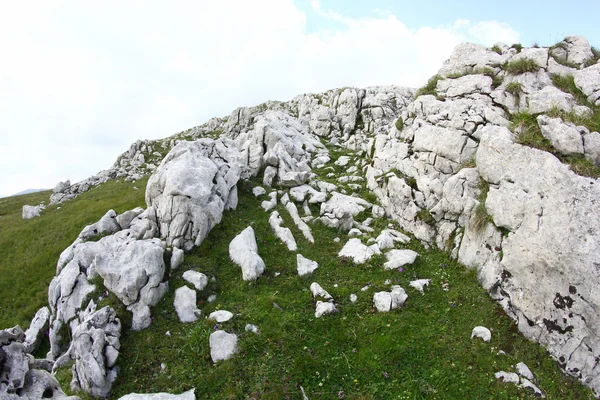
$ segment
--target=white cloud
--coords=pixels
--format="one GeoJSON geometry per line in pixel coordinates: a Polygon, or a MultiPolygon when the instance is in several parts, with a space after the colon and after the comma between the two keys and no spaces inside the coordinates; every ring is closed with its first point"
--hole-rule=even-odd
{"type": "Polygon", "coordinates": [[[322,91],[333,87],[387,84],[418,86],[436,72],[456,44],[469,39],[488,45],[500,40],[510,43],[518,41],[518,34],[510,26],[494,21],[477,22],[461,21],[446,27],[424,27],[413,31],[391,13],[379,10],[374,17],[353,19],[331,10],[324,10],[318,1],[312,0],[313,12],[336,23],[325,31],[307,34],[306,17],[291,0],[215,1],[179,1],[171,3],[142,1],[121,2],[112,0],[99,3],[62,1],[38,3],[34,8],[23,2],[6,3],[0,18],[0,51],[4,58],[0,66],[0,193],[11,194],[26,188],[49,187],[63,179],[79,180],[106,168],[137,139],[163,137],[204,122],[210,117],[228,115],[236,106],[257,104],[269,99],[287,100],[299,93],[322,91]]]}

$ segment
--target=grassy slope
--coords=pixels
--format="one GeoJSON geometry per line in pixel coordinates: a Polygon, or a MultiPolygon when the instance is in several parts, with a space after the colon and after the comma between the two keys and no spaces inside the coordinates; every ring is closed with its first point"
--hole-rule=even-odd
{"type": "MultiPolygon", "coordinates": [[[[415,264],[399,272],[382,270],[383,257],[379,257],[364,265],[354,265],[335,257],[345,242],[333,243],[338,232],[316,224],[311,227],[318,243],[311,245],[293,228],[302,255],[319,262],[319,269],[310,277],[297,277],[295,254],[287,250],[272,233],[268,224],[268,217],[251,194],[251,184],[241,182],[239,209],[225,214],[222,223],[213,229],[203,244],[186,257],[184,265],[172,273],[169,292],[154,310],[155,319],[150,329],[140,332],[128,332],[122,337],[121,372],[113,389],[114,398],[133,391],[158,391],[179,392],[195,386],[198,398],[300,398],[299,385],[303,386],[310,398],[336,398],[343,393],[346,398],[525,398],[526,393],[496,380],[492,374],[500,370],[515,370],[512,366],[521,360],[530,366],[549,398],[562,399],[592,398],[590,392],[572,379],[562,376],[555,363],[541,347],[521,336],[513,323],[476,282],[474,274],[439,251],[426,252],[415,240],[408,246],[422,255],[415,264]],[[181,275],[186,269],[194,269],[217,278],[200,294],[198,302],[204,316],[217,309],[231,310],[236,316],[229,323],[219,324],[202,319],[192,324],[179,323],[173,306],[174,290],[184,284],[181,275]],[[267,266],[265,274],[255,283],[242,282],[240,269],[228,259],[228,244],[235,235],[249,225],[255,228],[259,251],[267,266]],[[208,344],[209,334],[216,328],[239,334],[240,353],[233,360],[213,365],[208,344]],[[387,279],[406,288],[409,298],[404,309],[385,314],[373,312],[371,299],[374,292],[390,288],[383,283],[387,279]],[[308,288],[316,280],[335,297],[339,313],[318,319],[314,318],[314,302],[308,288]],[[491,344],[469,339],[472,327],[482,324],[494,330],[491,344]],[[407,285],[413,278],[433,278],[431,286],[423,296],[407,285]],[[259,336],[243,331],[246,323],[257,324],[262,332],[259,336]],[[217,302],[206,303],[206,297],[217,293],[217,302]],[[351,293],[356,293],[360,299],[353,304],[348,300],[351,293]],[[369,283],[374,286],[364,293],[359,289],[369,283]],[[451,290],[442,290],[442,282],[449,282],[451,290]],[[501,348],[507,356],[496,355],[501,348]],[[167,367],[161,373],[161,362],[167,367]]],[[[288,214],[279,206],[287,227],[293,227],[288,214]]]]}
{"type": "MultiPolygon", "coordinates": [[[[561,399],[592,398],[591,393],[571,378],[563,376],[554,362],[541,347],[522,337],[513,323],[476,282],[474,274],[439,251],[426,252],[415,240],[408,246],[421,254],[416,263],[400,272],[382,270],[383,257],[374,257],[369,264],[358,266],[335,257],[346,240],[335,231],[318,224],[310,224],[317,243],[310,245],[293,225],[286,210],[279,206],[279,212],[296,237],[301,254],[320,263],[319,269],[310,277],[297,277],[295,253],[288,251],[273,234],[268,224],[268,216],[251,193],[252,183],[241,182],[239,186],[240,204],[237,210],[224,213],[223,222],[214,228],[201,246],[187,255],[183,266],[172,272],[169,292],[153,311],[155,319],[151,327],[141,332],[125,330],[121,339],[120,374],[113,388],[111,399],[132,392],[180,392],[195,386],[198,398],[300,398],[300,385],[311,398],[401,398],[528,398],[527,392],[496,380],[493,374],[499,370],[513,371],[516,363],[523,360],[533,370],[548,398],[561,399]],[[218,325],[203,318],[192,324],[179,323],[173,306],[174,290],[184,284],[181,274],[191,268],[217,278],[199,295],[198,302],[204,316],[217,309],[234,311],[234,320],[218,325]],[[250,224],[255,228],[259,250],[267,266],[265,274],[255,283],[242,282],[240,269],[229,260],[228,245],[232,238],[250,224]],[[208,337],[215,327],[239,334],[240,353],[233,359],[214,366],[211,360],[208,337]],[[388,290],[387,279],[406,288],[409,298],[404,308],[384,314],[374,312],[371,299],[375,291],[388,290]],[[339,313],[319,319],[314,318],[314,303],[308,287],[316,280],[335,297],[339,313]],[[482,324],[494,330],[491,344],[470,339],[471,328],[482,324]],[[432,278],[432,283],[423,296],[407,285],[413,278],[432,278]],[[261,335],[244,332],[245,323],[258,324],[261,335]],[[217,302],[206,304],[206,297],[217,293],[217,302]],[[354,304],[349,301],[350,292],[360,297],[354,304]],[[451,284],[448,292],[441,290],[443,281],[451,284]],[[369,283],[373,286],[365,293],[359,289],[369,283]],[[337,235],[343,238],[341,243],[332,242],[337,235]],[[507,356],[496,355],[502,348],[507,356]]],[[[20,221],[20,206],[25,203],[35,203],[44,197],[18,197],[0,203],[2,216],[0,239],[5,244],[11,237],[25,249],[15,254],[9,246],[2,246],[4,258],[13,257],[10,264],[2,264],[2,277],[16,264],[21,272],[1,281],[5,301],[12,302],[3,306],[2,318],[4,325],[25,324],[39,306],[45,304],[46,287],[54,273],[56,258],[85,224],[95,221],[110,208],[120,211],[142,205],[145,182],[138,182],[139,191],[131,190],[132,184],[110,182],[64,205],[59,210],[49,209],[39,219],[20,221]],[[41,263],[33,265],[30,254],[43,258],[41,263]],[[33,294],[23,293],[26,278],[33,294]],[[44,249],[44,243],[51,243],[51,248],[44,249]]],[[[57,374],[64,389],[69,388],[70,368],[65,368],[57,374]]],[[[376,233],[385,227],[386,221],[378,221],[376,233]]]]}
{"type": "Polygon", "coordinates": [[[51,191],[4,198],[0,199],[0,294],[0,330],[18,324],[25,329],[38,309],[47,304],[47,288],[56,271],[56,263],[61,252],[74,241],[81,230],[87,225],[96,221],[112,208],[119,213],[138,206],[144,206],[144,191],[147,179],[135,183],[111,181],[92,189],[75,200],[66,202],[58,207],[54,205],[43,211],[41,217],[28,220],[21,219],[21,212],[23,204],[36,205],[43,201],[47,203],[51,191]],[[133,190],[134,185],[141,190],[133,190]]]}

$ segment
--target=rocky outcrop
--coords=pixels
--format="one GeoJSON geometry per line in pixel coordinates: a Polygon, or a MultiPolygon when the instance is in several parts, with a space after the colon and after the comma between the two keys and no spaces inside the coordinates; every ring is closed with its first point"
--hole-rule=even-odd
{"type": "MultiPolygon", "coordinates": [[[[574,97],[554,86],[550,73],[557,73],[556,62],[569,60],[574,66],[557,72],[575,75],[575,83],[593,104],[600,75],[596,74],[598,64],[587,66],[594,57],[585,39],[571,37],[552,49],[525,49],[521,52],[499,45],[500,54],[478,45],[460,45],[438,73],[443,77],[437,82],[436,96],[426,95],[416,98],[402,114],[403,130],[391,125],[389,134],[376,136],[372,166],[367,167],[367,185],[376,195],[388,214],[425,244],[448,250],[464,264],[478,270],[481,283],[515,320],[524,334],[545,346],[567,372],[578,377],[596,391],[600,391],[600,370],[596,361],[600,348],[596,310],[600,305],[593,288],[600,282],[597,272],[600,228],[594,215],[598,215],[598,180],[577,175],[553,154],[516,143],[519,130],[511,133],[509,121],[514,113],[523,112],[534,114],[560,111],[582,115],[591,111],[586,104],[578,104],[574,97]],[[533,61],[539,68],[534,72],[506,73],[503,64],[525,59],[533,61]]],[[[597,164],[595,145],[596,132],[542,114],[537,117],[540,131],[558,155],[580,155],[597,164]]]]}
{"type": "Polygon", "coordinates": [[[188,250],[202,242],[208,233],[221,219],[224,209],[234,209],[237,205],[237,182],[240,176],[240,169],[237,156],[230,141],[201,139],[195,142],[181,142],[166,156],[148,182],[146,193],[146,201],[149,211],[158,223],[160,235],[168,245],[188,250]]]}

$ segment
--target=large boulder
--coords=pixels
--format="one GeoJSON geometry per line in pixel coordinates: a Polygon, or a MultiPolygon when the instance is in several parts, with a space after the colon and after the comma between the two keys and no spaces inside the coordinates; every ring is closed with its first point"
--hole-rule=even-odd
{"type": "Polygon", "coordinates": [[[146,203],[155,217],[159,227],[161,237],[165,238],[167,245],[187,250],[200,244],[215,225],[220,222],[224,210],[228,207],[234,208],[237,204],[237,192],[236,185],[240,176],[237,153],[230,142],[219,140],[201,139],[194,142],[181,141],[166,156],[148,182],[146,192],[146,203]]]}

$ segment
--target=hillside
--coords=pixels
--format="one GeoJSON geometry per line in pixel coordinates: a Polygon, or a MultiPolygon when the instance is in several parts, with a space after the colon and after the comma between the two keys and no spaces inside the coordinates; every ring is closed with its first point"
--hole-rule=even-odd
{"type": "Polygon", "coordinates": [[[344,88],[236,110],[230,115],[160,141],[137,141],[110,169],[83,182],[58,184],[40,217],[21,221],[21,206],[47,200],[49,192],[0,199],[0,269],[3,298],[0,315],[1,326],[26,326],[39,308],[32,326],[49,333],[36,351],[36,331],[5,330],[0,337],[2,347],[0,392],[13,399],[43,393],[64,399],[62,391],[79,390],[78,395],[118,398],[129,393],[178,392],[194,389],[197,398],[517,398],[544,396],[557,399],[591,398],[598,385],[597,271],[598,216],[600,56],[583,38],[570,37],[549,49],[461,44],[428,85],[418,91],[398,87],[344,88]],[[297,253],[319,264],[312,272],[301,276],[297,253]],[[205,318],[218,309],[232,312],[230,321],[218,322],[205,318]],[[491,329],[490,343],[470,336],[477,326],[491,329]],[[258,251],[252,250],[252,240],[237,236],[252,226],[258,251]],[[40,360],[18,364],[18,354],[32,353],[40,360]],[[43,369],[50,368],[62,389],[43,369]],[[313,281],[329,292],[318,294],[313,281]]]}

